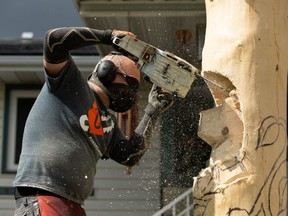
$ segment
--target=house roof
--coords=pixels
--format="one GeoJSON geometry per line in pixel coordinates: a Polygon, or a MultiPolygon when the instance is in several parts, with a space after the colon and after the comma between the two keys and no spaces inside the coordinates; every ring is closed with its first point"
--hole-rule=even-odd
{"type": "MultiPolygon", "coordinates": [[[[44,77],[42,61],[43,45],[43,38],[48,29],[66,26],[85,26],[80,17],[72,1],[70,0],[61,1],[57,0],[27,0],[23,1],[15,0],[1,0],[0,15],[0,24],[1,28],[0,35],[0,82],[18,84],[40,84],[44,82],[44,77]]],[[[99,60],[99,55],[96,46],[90,46],[80,49],[71,52],[77,65],[85,76],[91,73],[95,65],[99,60]]]]}
{"type": "MultiPolygon", "coordinates": [[[[27,0],[23,1],[13,0],[4,0],[5,4],[1,4],[0,11],[0,24],[1,28],[0,35],[0,55],[42,55],[43,45],[43,38],[48,29],[64,26],[85,26],[80,17],[72,1],[44,0],[27,0]]],[[[72,52],[78,55],[83,55],[98,54],[96,47],[88,47],[72,52]]]]}
{"type": "MultiPolygon", "coordinates": [[[[0,82],[15,84],[42,84],[44,81],[44,76],[43,63],[42,65],[43,60],[42,55],[33,55],[35,56],[29,55],[0,55],[0,82]]],[[[76,55],[72,57],[85,78],[93,71],[95,64],[99,61],[99,56],[92,55],[88,55],[82,56],[76,55]]]]}
{"type": "MultiPolygon", "coordinates": [[[[4,40],[0,41],[0,55],[42,55],[43,53],[43,41],[41,40],[7,40],[3,41],[4,40]]],[[[71,51],[72,56],[73,55],[99,55],[98,50],[97,52],[96,46],[89,46],[79,49],[71,51]]]]}
{"type": "MultiPolygon", "coordinates": [[[[82,19],[88,27],[102,29],[115,29],[128,30],[136,34],[138,38],[160,49],[169,51],[193,64],[198,64],[198,60],[196,54],[191,56],[191,53],[197,51],[198,37],[198,26],[205,25],[206,21],[205,2],[204,0],[87,0],[73,0],[82,19]]],[[[99,54],[104,55],[111,51],[111,47],[105,46],[98,46],[99,54]]]]}

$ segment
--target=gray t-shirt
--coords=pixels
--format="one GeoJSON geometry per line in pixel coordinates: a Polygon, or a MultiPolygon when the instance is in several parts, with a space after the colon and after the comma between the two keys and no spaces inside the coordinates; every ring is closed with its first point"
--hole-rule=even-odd
{"type": "Polygon", "coordinates": [[[97,96],[90,88],[87,82],[82,76],[71,57],[69,62],[65,67],[59,77],[53,78],[46,76],[46,81],[27,119],[24,131],[22,149],[16,177],[13,187],[24,186],[40,188],[54,193],[75,202],[79,204],[83,204],[85,199],[90,195],[92,191],[97,161],[105,154],[111,143],[111,139],[116,140],[125,138],[116,123],[115,117],[108,112],[97,96]]]}

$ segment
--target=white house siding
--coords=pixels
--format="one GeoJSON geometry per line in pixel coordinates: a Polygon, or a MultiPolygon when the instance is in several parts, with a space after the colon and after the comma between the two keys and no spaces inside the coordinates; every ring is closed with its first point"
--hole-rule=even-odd
{"type": "Polygon", "coordinates": [[[152,215],[155,211],[159,209],[160,201],[159,178],[159,158],[158,153],[159,151],[157,147],[153,146],[142,159],[139,164],[132,169],[132,172],[129,176],[126,172],[126,168],[110,160],[100,162],[97,166],[97,173],[96,175],[94,196],[89,199],[84,206],[87,212],[88,216],[96,215],[99,216],[122,216],[132,215],[142,216],[152,215]]]}

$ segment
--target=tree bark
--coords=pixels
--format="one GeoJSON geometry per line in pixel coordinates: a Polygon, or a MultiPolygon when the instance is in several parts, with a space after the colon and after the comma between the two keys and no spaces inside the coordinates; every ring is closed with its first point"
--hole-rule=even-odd
{"type": "Polygon", "coordinates": [[[288,0],[206,0],[207,25],[205,41],[202,58],[202,75],[218,85],[207,82],[215,101],[216,107],[202,112],[199,124],[198,135],[212,146],[212,151],[209,166],[200,173],[195,179],[193,187],[194,201],[195,206],[194,215],[212,216],[263,215],[286,215],[287,205],[287,174],[286,169],[287,135],[287,82],[288,60],[288,0]]]}

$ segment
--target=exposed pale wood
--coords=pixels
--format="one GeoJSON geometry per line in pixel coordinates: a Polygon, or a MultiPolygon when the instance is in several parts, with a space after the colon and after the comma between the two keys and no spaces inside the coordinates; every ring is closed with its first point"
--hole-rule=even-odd
{"type": "Polygon", "coordinates": [[[288,39],[288,2],[284,0],[267,0],[257,1],[249,0],[245,1],[241,0],[206,0],[207,24],[205,43],[203,51],[202,75],[221,86],[225,91],[208,83],[215,100],[217,108],[202,112],[199,130],[199,135],[213,147],[209,167],[202,171],[195,179],[194,189],[195,215],[207,216],[266,215],[286,215],[287,207],[287,182],[286,163],[287,141],[287,103],[288,39]]]}
{"type": "Polygon", "coordinates": [[[199,137],[201,138],[212,146],[212,151],[210,160],[210,164],[213,168],[212,170],[212,174],[214,177],[214,181],[219,184],[227,183],[232,181],[239,177],[238,175],[242,176],[245,171],[242,166],[241,161],[243,158],[242,156],[241,145],[243,137],[243,127],[240,110],[236,107],[234,102],[229,96],[222,104],[222,105],[216,108],[210,110],[204,111],[201,114],[200,125],[198,133],[199,137]]]}

